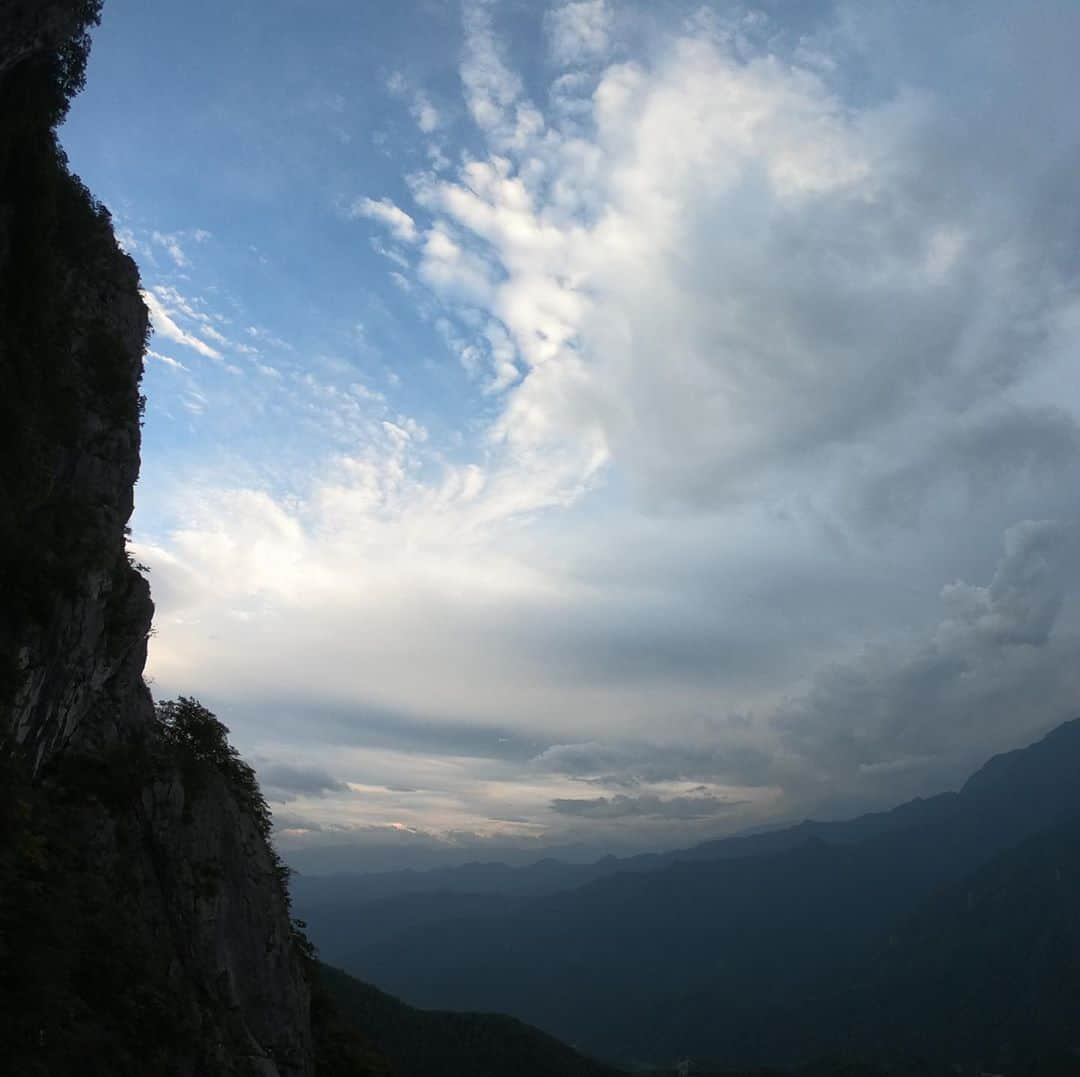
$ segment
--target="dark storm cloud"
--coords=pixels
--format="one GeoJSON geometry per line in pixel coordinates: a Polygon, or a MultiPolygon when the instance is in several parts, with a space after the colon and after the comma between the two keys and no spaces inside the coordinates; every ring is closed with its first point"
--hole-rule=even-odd
{"type": "Polygon", "coordinates": [[[345,783],[334,778],[322,767],[282,762],[268,762],[258,766],[258,775],[261,787],[268,800],[281,803],[304,796],[321,796],[334,792],[345,792],[349,789],[345,783]]]}
{"type": "Polygon", "coordinates": [[[947,585],[941,594],[946,614],[927,639],[868,647],[862,658],[819,671],[808,694],[782,707],[772,721],[781,741],[796,757],[798,773],[788,775],[792,792],[803,784],[803,796],[822,795],[827,787],[840,799],[845,792],[868,791],[884,778],[890,780],[897,793],[929,792],[948,777],[954,779],[993,751],[1030,738],[1056,723],[1072,717],[1080,704],[1080,668],[1074,660],[1080,646],[1077,618],[1059,625],[1064,596],[1076,578],[1077,528],[1052,521],[1023,521],[1005,533],[1005,551],[986,587],[960,581],[947,585]]]}
{"type": "Polygon", "coordinates": [[[555,798],[550,805],[559,814],[594,820],[646,817],[689,820],[718,816],[733,811],[744,803],[709,795],[693,795],[664,798],[651,794],[632,796],[617,794],[611,797],[583,798],[555,798]]]}
{"type": "Polygon", "coordinates": [[[526,761],[547,746],[547,742],[508,726],[481,726],[463,719],[427,720],[407,712],[360,704],[325,704],[312,699],[293,702],[263,701],[253,704],[238,704],[229,717],[230,725],[245,733],[250,729],[277,730],[286,733],[299,727],[307,729],[323,743],[333,743],[355,748],[388,749],[414,754],[482,758],[507,761],[526,761]]]}
{"type": "Polygon", "coordinates": [[[1048,406],[1035,407],[1009,407],[987,415],[958,417],[917,452],[855,486],[856,512],[869,527],[889,529],[916,527],[931,501],[943,497],[975,506],[988,500],[1046,505],[1055,503],[1063,481],[1080,470],[1080,426],[1073,415],[1060,407],[1048,406]]]}
{"type": "Polygon", "coordinates": [[[680,745],[620,741],[571,743],[551,746],[532,760],[532,767],[540,771],[565,775],[574,779],[612,786],[636,787],[645,784],[679,781],[728,781],[752,785],[765,783],[772,772],[772,761],[766,748],[741,741],[753,734],[751,725],[744,720],[735,719],[704,719],[699,727],[700,738],[707,744],[680,745]]]}

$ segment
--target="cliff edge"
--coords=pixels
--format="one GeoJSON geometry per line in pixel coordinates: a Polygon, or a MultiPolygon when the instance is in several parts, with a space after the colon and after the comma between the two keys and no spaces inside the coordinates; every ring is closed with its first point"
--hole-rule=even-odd
{"type": "Polygon", "coordinates": [[[171,734],[156,712],[142,676],[153,610],[147,582],[129,560],[124,543],[139,466],[142,360],[148,325],[135,265],[117,246],[108,215],[70,171],[54,131],[83,80],[89,28],[97,21],[100,0],[0,0],[0,716],[0,1071],[15,1074],[255,1074],[302,1077],[314,1071],[306,958],[291,921],[283,870],[268,842],[266,821],[230,773],[171,734]]]}

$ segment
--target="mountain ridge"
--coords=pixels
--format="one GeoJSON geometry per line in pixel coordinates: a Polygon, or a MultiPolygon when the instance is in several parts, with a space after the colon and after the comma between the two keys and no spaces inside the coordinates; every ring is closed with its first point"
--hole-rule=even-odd
{"type": "Polygon", "coordinates": [[[618,871],[653,870],[670,862],[780,851],[814,833],[832,841],[859,840],[874,831],[910,824],[912,818],[927,815],[981,780],[980,775],[994,763],[1028,751],[1060,733],[1070,739],[1080,736],[1080,717],[1060,723],[1031,744],[994,755],[965,781],[960,789],[912,799],[891,808],[864,813],[851,819],[829,820],[804,819],[796,823],[777,825],[758,833],[730,835],[662,852],[647,852],[624,857],[609,855],[581,864],[547,856],[524,866],[512,866],[499,861],[473,860],[457,866],[372,872],[297,872],[297,892],[307,901],[324,889],[352,888],[352,900],[372,900],[428,890],[459,893],[543,894],[580,885],[618,871]]]}
{"type": "MultiPolygon", "coordinates": [[[[960,790],[846,822],[795,826],[787,832],[718,843],[725,855],[674,860],[654,870],[613,872],[577,887],[546,895],[412,894],[356,906],[358,944],[350,947],[347,909],[328,938],[315,912],[303,909],[326,958],[360,974],[414,1004],[437,1008],[504,1009],[597,1055],[622,1062],[663,1060],[685,1050],[723,1057],[717,1022],[705,1020],[708,1012],[740,1013],[748,1023],[776,997],[797,996],[861,968],[878,939],[924,902],[1030,837],[1080,814],[1080,722],[1070,721],[1029,747],[990,760],[960,790]],[[701,1030],[692,1035],[673,1000],[696,994],[711,1000],[698,1014],[701,1030]]],[[[760,1057],[750,1053],[722,1059],[733,1064],[792,1063],[806,1059],[762,1049],[760,1057]]]]}

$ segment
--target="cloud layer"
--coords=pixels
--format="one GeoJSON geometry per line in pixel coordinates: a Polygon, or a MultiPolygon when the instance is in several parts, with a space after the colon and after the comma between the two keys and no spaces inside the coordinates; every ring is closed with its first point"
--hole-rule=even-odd
{"type": "MultiPolygon", "coordinates": [[[[141,529],[137,555],[150,565],[159,614],[152,668],[162,690],[204,692],[263,760],[263,780],[290,809],[285,844],[427,838],[460,847],[495,840],[649,847],[811,811],[838,812],[938,790],[993,751],[1016,745],[1077,709],[1076,483],[1080,476],[1078,221],[1069,178],[1080,154],[1080,121],[1066,98],[1080,14],[1044,5],[942,16],[947,27],[876,4],[834,5],[795,24],[743,9],[666,10],[585,0],[551,6],[526,37],[498,4],[469,0],[464,7],[457,97],[398,75],[381,88],[409,118],[422,168],[403,175],[397,192],[359,187],[339,200],[340,223],[388,258],[386,270],[472,389],[470,411],[434,425],[388,406],[385,396],[294,353],[274,364],[266,400],[335,431],[297,481],[237,482],[211,468],[177,486],[169,524],[141,529]]],[[[147,291],[158,334],[208,362],[262,363],[238,349],[272,346],[264,330],[242,337],[161,284],[147,291]]],[[[178,238],[150,240],[190,270],[178,238]]]]}

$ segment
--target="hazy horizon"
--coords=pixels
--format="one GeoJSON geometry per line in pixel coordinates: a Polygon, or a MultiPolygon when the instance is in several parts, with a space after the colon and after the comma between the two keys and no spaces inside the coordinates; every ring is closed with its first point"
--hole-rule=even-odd
{"type": "Polygon", "coordinates": [[[74,169],[111,210],[121,242],[138,263],[155,327],[143,388],[149,398],[132,539],[158,605],[148,667],[155,696],[195,695],[219,714],[259,773],[287,860],[341,871],[666,849],[809,814],[833,818],[956,787],[993,753],[1024,745],[1080,711],[1077,482],[1080,478],[1078,135],[1072,88],[1080,7],[1066,3],[899,6],[885,3],[730,4],[493,0],[365,6],[338,1],[171,5],[110,0],[94,39],[88,81],[60,134],[74,169]]]}

